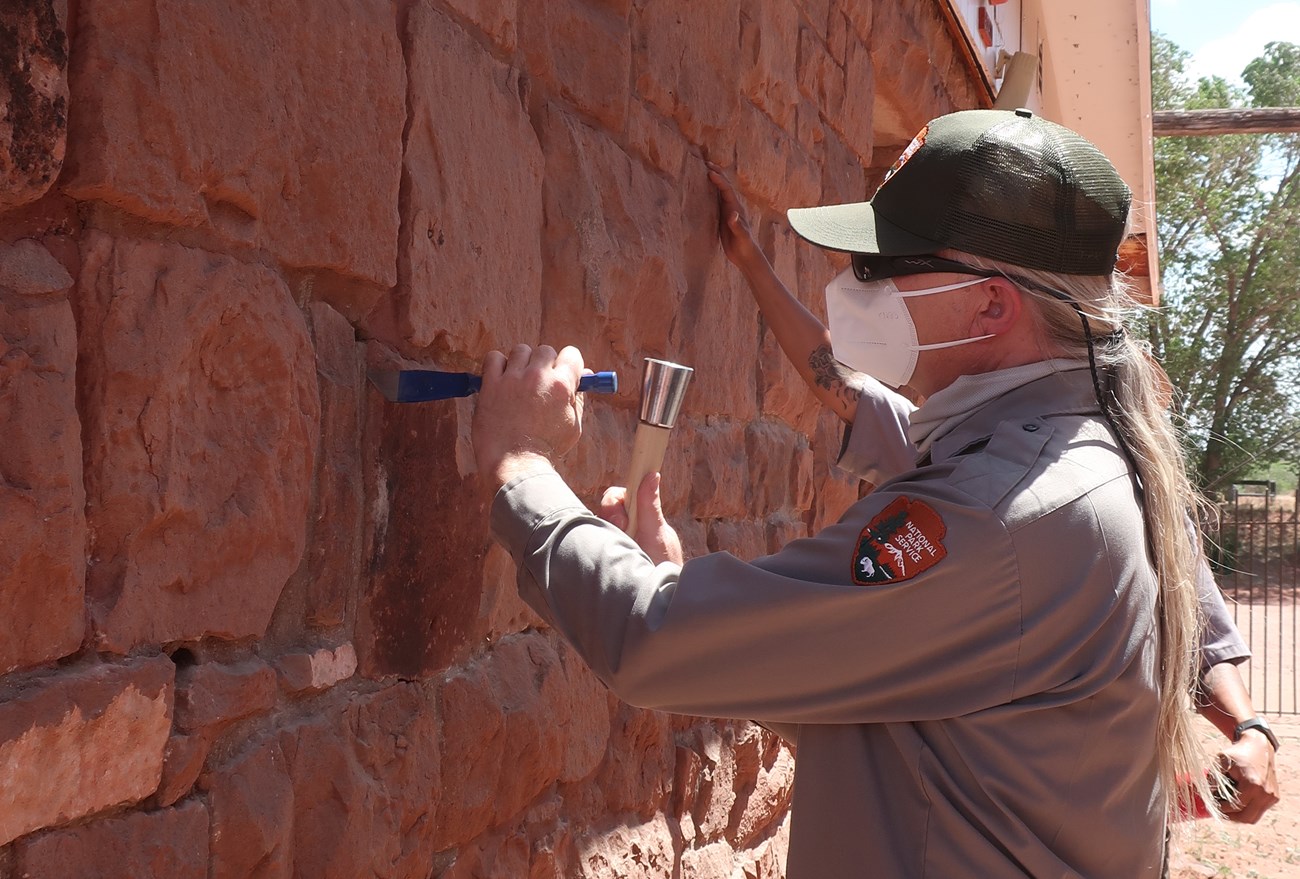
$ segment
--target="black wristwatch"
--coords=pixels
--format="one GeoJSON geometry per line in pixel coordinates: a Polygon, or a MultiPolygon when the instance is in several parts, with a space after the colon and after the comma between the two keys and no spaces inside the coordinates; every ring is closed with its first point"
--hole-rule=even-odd
{"type": "Polygon", "coordinates": [[[1235,727],[1232,738],[1234,742],[1238,741],[1247,730],[1254,729],[1262,733],[1269,741],[1276,753],[1280,749],[1279,740],[1269,726],[1262,718],[1257,716],[1240,723],[1235,727]]]}

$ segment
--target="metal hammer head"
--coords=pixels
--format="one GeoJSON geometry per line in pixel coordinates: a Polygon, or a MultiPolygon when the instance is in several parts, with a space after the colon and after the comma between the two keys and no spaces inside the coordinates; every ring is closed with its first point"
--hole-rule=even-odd
{"type": "Polygon", "coordinates": [[[646,357],[642,385],[640,420],[644,423],[667,428],[673,427],[681,407],[687,386],[693,373],[693,368],[661,360],[646,357]]]}

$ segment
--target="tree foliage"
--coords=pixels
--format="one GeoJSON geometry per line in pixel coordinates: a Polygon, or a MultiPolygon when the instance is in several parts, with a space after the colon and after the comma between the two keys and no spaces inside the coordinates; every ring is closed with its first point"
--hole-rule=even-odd
{"type": "MultiPolygon", "coordinates": [[[[1293,135],[1228,135],[1207,137],[1168,137],[1155,140],[1155,170],[1164,300],[1149,319],[1148,332],[1155,353],[1166,366],[1177,393],[1175,406],[1189,430],[1190,455],[1204,489],[1215,492],[1255,470],[1280,461],[1295,462],[1300,454],[1300,345],[1300,184],[1300,137],[1293,135]]],[[[1153,35],[1153,101],[1156,109],[1300,106],[1300,46],[1274,42],[1243,71],[1244,90],[1216,77],[1190,82],[1185,72],[1189,55],[1163,36],[1153,35]]]]}

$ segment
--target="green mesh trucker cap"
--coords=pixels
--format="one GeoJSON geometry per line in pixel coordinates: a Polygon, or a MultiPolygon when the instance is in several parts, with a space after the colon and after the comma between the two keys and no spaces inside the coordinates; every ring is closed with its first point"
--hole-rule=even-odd
{"type": "Polygon", "coordinates": [[[900,156],[870,202],[792,209],[787,214],[791,227],[802,237],[819,246],[842,251],[899,256],[929,254],[947,247],[1029,268],[1068,274],[1107,275],[1113,270],[1124,233],[1132,194],[1111,163],[1093,144],[1072,131],[1023,110],[963,110],[931,120],[900,156]]]}

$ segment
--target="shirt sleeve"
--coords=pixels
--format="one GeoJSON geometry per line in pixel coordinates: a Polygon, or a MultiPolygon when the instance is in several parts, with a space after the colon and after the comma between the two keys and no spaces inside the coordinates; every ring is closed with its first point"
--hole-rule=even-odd
{"type": "Polygon", "coordinates": [[[956,491],[911,497],[879,491],[853,506],[844,520],[810,539],[794,541],[776,554],[747,564],[727,553],[713,553],[679,566],[653,563],[628,537],[587,510],[554,472],[527,476],[504,486],[492,504],[493,529],[518,562],[520,594],[563,633],[593,670],[622,698],[635,705],[683,713],[784,723],[851,723],[947,717],[1006,702],[1013,694],[1022,626],[1014,546],[999,518],[956,491]]]}
{"type": "Polygon", "coordinates": [[[869,376],[863,375],[860,395],[852,424],[846,428],[840,456],[836,464],[843,470],[865,481],[878,485],[916,466],[917,449],[907,434],[911,414],[916,408],[910,401],[869,376]]]}
{"type": "Polygon", "coordinates": [[[1203,674],[1216,664],[1227,662],[1240,663],[1250,658],[1251,652],[1235,625],[1227,608],[1222,594],[1206,560],[1202,555],[1197,574],[1197,588],[1198,598],[1205,623],[1201,643],[1201,673],[1203,674]]]}

